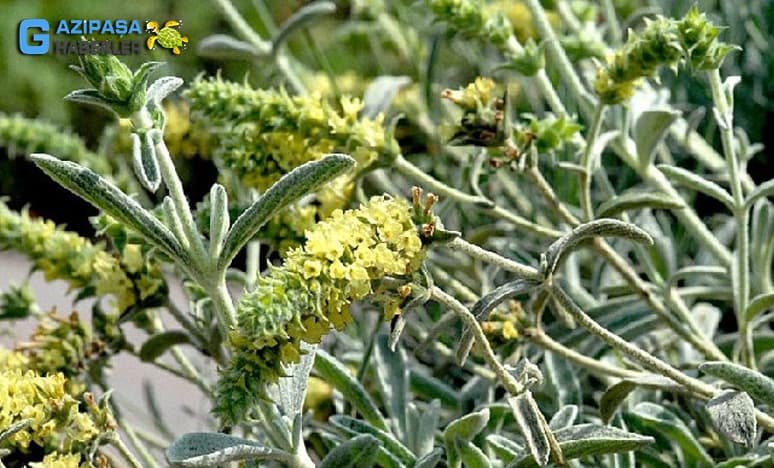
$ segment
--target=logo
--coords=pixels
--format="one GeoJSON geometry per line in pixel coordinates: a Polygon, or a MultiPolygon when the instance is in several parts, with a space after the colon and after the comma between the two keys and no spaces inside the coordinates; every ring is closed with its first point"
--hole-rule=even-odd
{"type": "Polygon", "coordinates": [[[159,30],[159,24],[154,21],[150,21],[146,22],[146,31],[152,34],[146,41],[146,45],[149,50],[153,50],[157,44],[166,49],[170,49],[173,54],[178,55],[186,48],[189,40],[187,36],[182,36],[179,30],[182,21],[169,20],[165,22],[163,27],[159,30]]]}
{"type": "Polygon", "coordinates": [[[146,28],[143,30],[141,21],[136,19],[117,19],[113,20],[89,19],[63,19],[52,21],[39,18],[28,18],[20,21],[18,31],[18,49],[24,55],[94,55],[98,54],[129,55],[141,54],[144,45],[151,50],[157,45],[169,50],[177,56],[188,45],[188,37],[179,33],[180,21],[167,21],[161,29],[155,21],[145,21],[146,28]],[[107,39],[87,40],[83,36],[116,36],[107,39]],[[152,33],[146,40],[141,39],[146,33],[152,33]],[[131,36],[140,36],[134,40],[131,36]]]}
{"type": "Polygon", "coordinates": [[[19,24],[19,31],[18,36],[20,52],[25,55],[39,55],[46,54],[49,50],[49,43],[50,39],[48,34],[41,33],[48,33],[50,28],[48,22],[43,19],[24,19],[19,24]],[[40,33],[31,32],[31,30],[38,30],[40,33]]]}

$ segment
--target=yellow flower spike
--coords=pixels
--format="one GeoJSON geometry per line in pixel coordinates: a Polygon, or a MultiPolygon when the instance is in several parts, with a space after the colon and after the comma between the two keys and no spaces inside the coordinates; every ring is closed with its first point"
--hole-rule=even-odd
{"type": "Polygon", "coordinates": [[[307,279],[319,276],[323,269],[322,263],[318,260],[307,260],[303,266],[303,275],[305,279],[307,279]]]}

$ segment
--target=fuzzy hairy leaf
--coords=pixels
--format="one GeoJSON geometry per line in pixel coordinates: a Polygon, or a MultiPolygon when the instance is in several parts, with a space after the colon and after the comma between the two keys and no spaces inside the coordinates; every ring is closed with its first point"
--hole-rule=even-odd
{"type": "Polygon", "coordinates": [[[486,427],[490,417],[490,412],[487,407],[482,410],[465,415],[449,423],[443,433],[444,441],[447,452],[447,462],[450,467],[459,467],[462,460],[459,453],[456,449],[455,440],[470,441],[486,427]]]}
{"type": "Polygon", "coordinates": [[[330,384],[339,391],[352,406],[356,410],[362,415],[367,422],[379,429],[384,430],[388,430],[387,424],[375,403],[362,385],[339,360],[321,349],[318,349],[316,354],[314,367],[321,376],[330,384]]]}
{"type": "Polygon", "coordinates": [[[418,459],[413,468],[434,468],[440,461],[443,455],[443,451],[439,446],[429,453],[418,459]]]}
{"type": "Polygon", "coordinates": [[[484,296],[474,304],[471,313],[479,320],[487,320],[490,312],[503,302],[517,296],[527,294],[537,287],[538,283],[533,281],[520,279],[503,284],[484,296]]]}
{"type": "Polygon", "coordinates": [[[750,396],[763,402],[770,406],[774,407],[774,380],[758,372],[734,363],[718,361],[705,362],[698,367],[700,371],[721,379],[748,393],[750,396]]]}
{"type": "Polygon", "coordinates": [[[276,386],[269,387],[268,392],[272,397],[272,401],[276,402],[283,413],[292,417],[301,413],[303,406],[308,384],[308,378],[315,362],[316,345],[311,345],[306,343],[302,343],[301,348],[305,354],[302,356],[300,362],[289,368],[287,377],[280,378],[276,386]]]}
{"type": "Polygon", "coordinates": [[[250,43],[237,39],[232,36],[225,34],[213,34],[198,41],[197,52],[200,56],[207,58],[226,60],[252,60],[260,57],[265,54],[258,50],[250,43]]]}
{"type": "Polygon", "coordinates": [[[599,407],[601,419],[605,424],[609,423],[618,408],[632,391],[638,387],[657,389],[679,392],[684,388],[671,380],[656,374],[646,374],[644,373],[637,377],[624,379],[614,384],[605,391],[600,400],[599,407]]]}
{"type": "Polygon", "coordinates": [[[488,458],[481,449],[476,446],[471,442],[455,436],[454,443],[455,452],[458,453],[463,466],[467,468],[490,468],[492,465],[488,458]]]}
{"type": "Polygon", "coordinates": [[[253,460],[271,460],[286,464],[293,463],[294,457],[290,454],[281,450],[267,447],[257,442],[219,433],[208,433],[199,432],[185,434],[174,442],[166,451],[166,457],[169,463],[176,466],[189,467],[210,467],[234,461],[253,460]]]}
{"type": "Polygon", "coordinates": [[[357,468],[374,466],[377,458],[379,445],[379,440],[369,434],[361,434],[345,442],[337,447],[326,456],[322,461],[319,468],[357,468]]]}
{"type": "Polygon", "coordinates": [[[508,402],[512,410],[519,428],[526,442],[531,454],[530,460],[536,461],[538,466],[545,466],[548,462],[550,454],[550,447],[548,438],[544,426],[540,421],[539,409],[530,391],[526,390],[520,395],[508,398],[508,402]]]}
{"type": "Polygon", "coordinates": [[[551,417],[549,423],[549,428],[555,431],[572,426],[578,417],[579,413],[579,406],[571,404],[563,406],[551,417]]]}
{"type": "Polygon", "coordinates": [[[184,259],[188,257],[170,231],[160,221],[112,183],[89,169],[72,162],[62,161],[52,156],[45,154],[32,154],[31,158],[36,165],[53,179],[66,188],[108,214],[136,231],[154,245],[160,248],[173,258],[184,259]]]}
{"type": "Polygon", "coordinates": [[[597,219],[580,225],[551,244],[545,253],[546,269],[545,273],[553,274],[566,256],[579,246],[583,241],[595,237],[619,237],[647,245],[653,245],[653,240],[650,235],[635,225],[614,219],[597,219]]]}
{"type": "Polygon", "coordinates": [[[747,321],[750,322],[762,312],[767,309],[774,308],[774,293],[760,294],[754,298],[747,307],[744,314],[747,321]]]}
{"type": "Polygon", "coordinates": [[[640,164],[644,167],[653,162],[654,158],[653,156],[657,146],[663,139],[670,126],[681,116],[681,112],[671,109],[666,110],[662,109],[646,110],[639,115],[633,129],[633,135],[640,164]]]}
{"type": "Polygon", "coordinates": [[[168,330],[154,335],[144,342],[139,352],[139,356],[143,362],[152,362],[163,354],[172,347],[181,344],[191,344],[190,337],[185,331],[179,330],[168,330]]]}
{"type": "Polygon", "coordinates": [[[398,422],[399,436],[407,434],[408,400],[409,378],[404,351],[400,348],[392,351],[389,344],[389,337],[381,334],[377,339],[377,346],[375,347],[376,371],[386,398],[388,414],[398,422]]]}
{"type": "Polygon", "coordinates": [[[219,263],[221,269],[227,268],[240,249],[276,214],[286,206],[345,172],[353,166],[355,161],[351,157],[341,154],[331,154],[320,160],[309,162],[297,167],[274,184],[254,203],[239,216],[231,228],[225,240],[219,263]]]}
{"type": "Polygon", "coordinates": [[[750,447],[755,445],[757,422],[755,414],[755,407],[753,401],[747,393],[728,390],[717,395],[707,402],[705,406],[716,429],[733,442],[750,447]]]}
{"type": "Polygon", "coordinates": [[[729,193],[719,185],[683,168],[667,165],[658,165],[658,167],[665,175],[679,184],[687,187],[704,194],[721,202],[730,210],[734,211],[734,203],[733,199],[729,193]]]}
{"type": "MultiPolygon", "coordinates": [[[[653,438],[629,432],[613,427],[590,424],[581,424],[556,431],[555,434],[566,460],[606,454],[625,452],[639,449],[653,443],[653,438]]],[[[532,456],[527,456],[513,462],[507,466],[514,468],[524,468],[542,466],[537,464],[532,456]]]]}
{"type": "Polygon", "coordinates": [[[601,204],[597,210],[597,216],[601,218],[606,218],[616,216],[624,212],[632,210],[648,208],[655,209],[680,209],[685,207],[682,202],[674,199],[668,195],[656,192],[627,192],[610,199],[601,204]]]}
{"type": "Polygon", "coordinates": [[[365,118],[372,119],[376,118],[378,114],[386,111],[389,107],[392,101],[401,88],[405,87],[411,83],[411,78],[407,76],[392,76],[387,75],[380,76],[373,80],[365,92],[363,99],[363,108],[360,115],[365,118]]]}
{"type": "Polygon", "coordinates": [[[335,415],[330,418],[330,423],[344,432],[350,435],[369,434],[377,438],[384,449],[403,463],[409,466],[413,465],[416,460],[415,455],[404,445],[389,432],[380,429],[363,421],[342,415],[335,415]]]}

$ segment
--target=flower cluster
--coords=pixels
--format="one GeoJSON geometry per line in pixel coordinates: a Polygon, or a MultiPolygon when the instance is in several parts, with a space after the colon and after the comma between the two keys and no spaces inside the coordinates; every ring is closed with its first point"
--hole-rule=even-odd
{"type": "Polygon", "coordinates": [[[387,277],[409,277],[418,270],[424,257],[423,245],[412,217],[412,210],[407,201],[376,196],[358,209],[345,211],[335,210],[327,220],[318,223],[307,231],[304,245],[289,251],[282,266],[272,268],[269,274],[258,279],[256,287],[244,295],[238,306],[238,325],[229,338],[234,352],[232,362],[220,378],[215,411],[228,425],[240,421],[257,398],[266,395],[266,385],[277,381],[283,374],[283,365],[298,362],[301,355],[301,342],[316,343],[333,327],[340,330],[352,320],[349,309],[352,301],[361,300],[373,292],[372,283],[387,277]]]}
{"type": "Polygon", "coordinates": [[[449,144],[472,145],[497,148],[502,147],[509,141],[519,147],[513,149],[516,157],[524,147],[535,144],[540,154],[558,150],[574,136],[582,128],[572,119],[565,116],[557,117],[551,114],[542,119],[526,113],[520,120],[512,122],[509,128],[505,129],[504,102],[496,92],[496,85],[490,78],[478,78],[461,90],[445,90],[442,96],[457,105],[463,113],[459,121],[450,128],[449,144]]]}
{"type": "Polygon", "coordinates": [[[481,38],[496,45],[504,45],[513,34],[513,26],[506,16],[499,12],[490,11],[484,8],[483,2],[476,0],[427,0],[427,4],[438,19],[447,23],[456,32],[470,38],[481,38]]]}
{"type": "Polygon", "coordinates": [[[719,67],[725,56],[735,48],[716,39],[721,29],[711,24],[694,6],[682,20],[675,20],[662,17],[646,21],[646,28],[640,33],[631,32],[625,45],[611,56],[606,67],[599,68],[593,87],[603,103],[610,104],[619,104],[628,100],[633,94],[640,80],[654,75],[660,66],[665,65],[675,69],[682,63],[696,70],[707,70],[719,67]]]}
{"type": "Polygon", "coordinates": [[[80,466],[81,456],[87,454],[102,434],[115,429],[115,422],[106,407],[100,407],[89,395],[85,402],[88,412],[82,412],[79,408],[81,402],[66,392],[67,380],[62,373],[43,376],[36,371],[23,368],[23,360],[13,358],[13,353],[2,352],[0,362],[9,363],[0,367],[0,427],[6,429],[27,419],[29,423],[0,442],[0,448],[9,450],[24,462],[33,462],[40,449],[47,456],[39,466],[48,466],[47,461],[61,463],[53,466],[80,466]]]}
{"type": "Polygon", "coordinates": [[[350,97],[341,97],[339,111],[317,94],[305,96],[291,96],[284,90],[262,90],[216,79],[197,79],[186,92],[192,111],[199,112],[209,126],[213,127],[220,137],[218,154],[227,166],[235,170],[247,185],[263,191],[292,169],[306,162],[319,159],[326,154],[334,151],[350,154],[358,161],[358,169],[366,167],[377,159],[394,157],[399,150],[396,142],[386,134],[382,114],[375,119],[359,118],[358,114],[362,108],[362,100],[350,97]]]}
{"type": "Polygon", "coordinates": [[[12,284],[8,286],[7,290],[0,292],[0,320],[7,319],[21,319],[40,311],[35,301],[34,295],[27,282],[19,286],[12,284]]]}
{"type": "Polygon", "coordinates": [[[147,298],[164,292],[166,286],[158,267],[146,262],[139,245],[128,244],[119,249],[122,255],[117,258],[106,251],[102,245],[93,243],[87,239],[58,227],[51,221],[32,218],[27,210],[18,213],[11,210],[0,200],[0,249],[13,249],[28,255],[37,269],[41,270],[48,281],[59,279],[67,281],[71,287],[83,290],[94,288],[98,295],[112,294],[116,299],[119,312],[147,298]]]}

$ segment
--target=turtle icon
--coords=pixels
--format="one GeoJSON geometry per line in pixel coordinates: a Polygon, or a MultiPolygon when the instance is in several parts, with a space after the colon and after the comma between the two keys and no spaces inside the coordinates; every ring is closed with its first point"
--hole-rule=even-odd
{"type": "Polygon", "coordinates": [[[181,35],[179,31],[180,21],[171,20],[164,23],[163,28],[159,29],[159,24],[155,21],[150,21],[146,22],[146,31],[153,34],[146,40],[147,49],[153,50],[156,44],[167,49],[171,49],[173,54],[178,55],[181,53],[181,48],[185,48],[188,42],[188,37],[181,35]]]}

